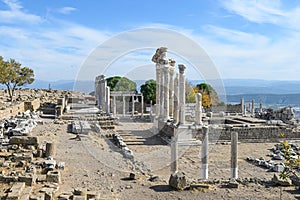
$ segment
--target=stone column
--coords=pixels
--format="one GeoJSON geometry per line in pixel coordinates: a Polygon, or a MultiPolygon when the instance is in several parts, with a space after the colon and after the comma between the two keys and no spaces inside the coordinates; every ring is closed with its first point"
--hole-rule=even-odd
{"type": "Polygon", "coordinates": [[[51,157],[55,156],[55,143],[46,143],[46,148],[45,155],[46,157],[53,156],[51,157]]]}
{"type": "Polygon", "coordinates": [[[151,99],[150,102],[150,115],[149,113],[151,122],[152,122],[152,117],[153,113],[152,110],[153,108],[152,103],[153,103],[151,99]]]}
{"type": "Polygon", "coordinates": [[[175,64],[176,64],[175,60],[171,59],[170,59],[169,76],[169,116],[171,117],[175,117],[173,116],[174,106],[174,82],[173,75],[174,77],[175,64]]]}
{"type": "Polygon", "coordinates": [[[175,133],[173,137],[172,136],[171,145],[171,173],[174,173],[178,171],[178,133],[178,129],[175,129],[174,131],[175,133]]]}
{"type": "Polygon", "coordinates": [[[255,111],[254,100],[252,100],[251,114],[254,115],[255,113],[255,111]]]}
{"type": "Polygon", "coordinates": [[[180,111],[179,120],[180,124],[184,125],[185,123],[185,69],[186,69],[185,65],[181,64],[179,66],[178,64],[179,70],[179,93],[180,111]]]}
{"type": "Polygon", "coordinates": [[[169,66],[168,64],[163,66],[165,67],[163,68],[164,72],[164,95],[163,99],[164,103],[164,114],[163,118],[165,122],[166,121],[169,119],[169,66]]]}
{"type": "Polygon", "coordinates": [[[141,115],[143,118],[144,110],[144,97],[142,94],[141,99],[141,115]]]}
{"type": "Polygon", "coordinates": [[[158,62],[156,65],[156,116],[159,116],[160,114],[160,99],[161,101],[160,94],[160,90],[161,88],[160,89],[161,82],[160,84],[161,78],[160,64],[158,62]]]}
{"type": "Polygon", "coordinates": [[[132,96],[132,116],[134,116],[135,108],[134,109],[135,106],[135,102],[133,94],[132,96]]]}
{"type": "Polygon", "coordinates": [[[251,105],[252,104],[248,103],[248,112],[251,113],[251,105]]]}
{"type": "Polygon", "coordinates": [[[106,103],[105,101],[106,105],[105,106],[106,110],[106,114],[109,115],[110,113],[110,87],[108,86],[106,86],[106,103]]]}
{"type": "Polygon", "coordinates": [[[100,97],[101,95],[101,105],[100,103],[102,110],[104,110],[106,109],[106,92],[107,82],[104,75],[102,75],[101,86],[100,97]]]}
{"type": "Polygon", "coordinates": [[[117,113],[116,109],[117,111],[116,104],[116,96],[113,96],[113,114],[115,117],[117,113]]]}
{"type": "Polygon", "coordinates": [[[207,179],[208,177],[208,149],[209,143],[208,132],[208,128],[207,126],[203,126],[202,129],[203,139],[202,143],[201,156],[201,160],[202,164],[201,169],[201,178],[203,179],[207,179]]]}
{"type": "Polygon", "coordinates": [[[260,111],[258,112],[262,113],[263,111],[262,107],[262,103],[260,101],[260,111]]]}
{"type": "Polygon", "coordinates": [[[246,115],[247,112],[246,105],[244,105],[244,110],[242,111],[244,111],[243,115],[246,115]]]}
{"type": "Polygon", "coordinates": [[[202,125],[202,97],[201,93],[197,93],[196,96],[196,106],[195,119],[195,123],[196,127],[198,125],[202,125]]]}
{"type": "Polygon", "coordinates": [[[179,82],[178,84],[179,80],[179,76],[178,72],[175,76],[174,83],[174,103],[173,114],[174,122],[177,123],[179,122],[179,82]]]}
{"type": "Polygon", "coordinates": [[[244,104],[245,106],[244,102],[244,98],[241,98],[241,107],[242,113],[243,115],[245,113],[244,108],[245,110],[244,104]]]}
{"type": "Polygon", "coordinates": [[[163,69],[161,69],[160,72],[159,90],[160,92],[159,97],[160,95],[159,106],[159,113],[160,111],[159,117],[162,118],[163,118],[164,114],[164,103],[163,99],[164,95],[164,80],[163,69]]]}
{"type": "Polygon", "coordinates": [[[238,178],[238,133],[236,132],[231,132],[231,178],[236,179],[238,178]]]}
{"type": "Polygon", "coordinates": [[[125,96],[123,94],[123,114],[124,118],[126,114],[126,107],[125,96]]]}

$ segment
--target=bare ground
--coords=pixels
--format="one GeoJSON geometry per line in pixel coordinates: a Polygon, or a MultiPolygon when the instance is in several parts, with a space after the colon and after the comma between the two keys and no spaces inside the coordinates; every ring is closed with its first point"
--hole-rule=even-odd
{"type": "MultiPolygon", "coordinates": [[[[151,123],[139,123],[131,121],[121,123],[116,129],[123,137],[128,146],[134,152],[134,161],[125,158],[111,142],[103,137],[92,133],[78,141],[73,134],[67,132],[67,123],[61,125],[52,123],[54,121],[46,119],[46,123],[37,127],[32,134],[41,136],[41,141],[56,141],[57,145],[56,160],[66,162],[66,168],[62,173],[62,184],[60,188],[61,192],[71,191],[75,188],[86,188],[100,193],[102,199],[218,199],[300,199],[300,192],[293,187],[282,188],[251,183],[247,185],[240,185],[240,189],[231,189],[217,185],[211,185],[211,188],[207,190],[200,190],[174,191],[168,185],[168,181],[170,174],[170,147],[166,145],[151,132],[151,123]],[[139,178],[132,181],[127,179],[129,172],[133,172],[137,174],[139,178]],[[148,180],[150,176],[158,175],[159,180],[152,182],[148,180]]],[[[271,143],[242,143],[238,145],[239,151],[239,178],[257,178],[271,179],[274,174],[245,161],[246,157],[251,156],[257,158],[262,156],[266,158],[267,150],[275,145],[271,143]]],[[[211,144],[209,152],[209,178],[214,179],[228,179],[230,176],[230,145],[211,144]]],[[[180,150],[179,170],[185,172],[187,176],[193,179],[200,179],[200,167],[201,163],[199,158],[200,146],[185,147],[181,145],[180,150]]]]}

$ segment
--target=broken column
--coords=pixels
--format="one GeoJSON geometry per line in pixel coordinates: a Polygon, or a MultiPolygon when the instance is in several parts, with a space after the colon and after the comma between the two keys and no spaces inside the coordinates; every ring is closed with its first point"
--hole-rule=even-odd
{"type": "Polygon", "coordinates": [[[203,179],[207,179],[208,177],[208,148],[209,144],[208,132],[208,128],[207,126],[203,126],[202,129],[203,138],[201,152],[201,160],[202,164],[201,169],[201,178],[203,179]]]}
{"type": "Polygon", "coordinates": [[[178,129],[175,129],[174,132],[174,136],[172,137],[171,144],[171,173],[174,173],[178,171],[178,133],[178,129]]]}
{"type": "Polygon", "coordinates": [[[260,101],[260,105],[259,112],[262,113],[263,111],[262,107],[262,103],[260,101]]]}
{"type": "Polygon", "coordinates": [[[255,113],[255,111],[254,100],[252,100],[251,114],[254,115],[255,113]]]}
{"type": "Polygon", "coordinates": [[[179,116],[179,120],[180,124],[184,125],[185,123],[185,69],[186,69],[185,65],[181,64],[179,66],[178,64],[179,70],[179,106],[179,112],[180,112],[179,116]]]}
{"type": "Polygon", "coordinates": [[[173,114],[174,122],[177,123],[179,122],[179,83],[178,85],[179,79],[179,75],[178,72],[175,76],[174,83],[174,102],[173,106],[174,106],[173,110],[173,114]]]}
{"type": "Polygon", "coordinates": [[[236,179],[238,178],[238,132],[231,132],[231,178],[236,179]]]}
{"type": "Polygon", "coordinates": [[[175,65],[176,63],[174,59],[169,59],[170,64],[169,71],[169,116],[172,117],[173,117],[174,103],[174,77],[173,79],[174,75],[175,65]]]}
{"type": "Polygon", "coordinates": [[[196,106],[195,119],[195,123],[196,127],[198,125],[202,125],[202,97],[201,93],[197,93],[196,96],[196,106]]]}
{"type": "Polygon", "coordinates": [[[244,98],[241,98],[241,104],[240,102],[241,105],[241,109],[243,115],[245,112],[245,108],[244,104],[245,106],[244,102],[244,98]]]}
{"type": "Polygon", "coordinates": [[[52,156],[53,158],[55,155],[55,143],[46,143],[46,147],[45,156],[48,157],[52,156]]]}

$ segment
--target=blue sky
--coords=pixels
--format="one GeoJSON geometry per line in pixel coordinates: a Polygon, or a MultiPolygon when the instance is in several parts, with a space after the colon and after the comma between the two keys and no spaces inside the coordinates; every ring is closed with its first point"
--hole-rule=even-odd
{"type": "MultiPolygon", "coordinates": [[[[36,74],[36,78],[49,81],[65,79],[76,79],[87,59],[96,48],[104,42],[117,35],[133,29],[145,28],[149,27],[172,30],[184,35],[194,41],[206,51],[222,78],[260,79],[277,80],[298,80],[300,76],[300,61],[299,57],[300,47],[300,1],[260,0],[205,0],[175,1],[167,0],[163,1],[109,0],[104,1],[91,0],[87,1],[77,0],[0,0],[0,53],[5,59],[14,58],[23,64],[34,69],[36,74]]],[[[118,67],[122,66],[123,74],[137,74],[142,75],[142,70],[125,72],[127,68],[131,70],[133,65],[140,69],[145,65],[154,66],[151,62],[152,50],[147,53],[140,51],[123,57],[114,62],[108,75],[121,75],[118,67]]],[[[186,74],[191,79],[201,78],[191,71],[186,74]]],[[[91,74],[89,79],[94,79],[97,74],[91,74]]],[[[143,36],[151,40],[151,34],[143,36]]]]}

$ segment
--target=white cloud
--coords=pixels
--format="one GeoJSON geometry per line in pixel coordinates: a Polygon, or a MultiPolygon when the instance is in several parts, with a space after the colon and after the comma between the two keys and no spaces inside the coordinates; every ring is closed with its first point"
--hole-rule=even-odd
{"type": "Polygon", "coordinates": [[[27,13],[22,10],[23,7],[22,7],[20,2],[16,0],[3,0],[3,2],[7,5],[9,9],[7,10],[1,10],[0,13],[0,22],[9,23],[24,23],[34,24],[39,23],[43,21],[41,17],[39,16],[27,13]]]}
{"type": "Polygon", "coordinates": [[[63,8],[59,8],[57,11],[62,14],[70,14],[72,12],[76,11],[77,9],[73,7],[61,7],[63,8]]]}
{"type": "Polygon", "coordinates": [[[277,24],[281,23],[282,18],[286,16],[286,12],[280,10],[280,4],[281,6],[280,0],[263,0],[259,1],[255,0],[227,0],[223,1],[220,1],[227,10],[233,13],[241,16],[250,21],[260,23],[270,23],[277,24]]]}

